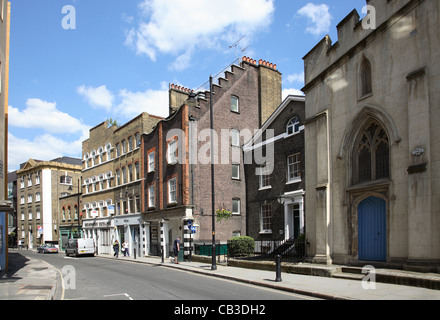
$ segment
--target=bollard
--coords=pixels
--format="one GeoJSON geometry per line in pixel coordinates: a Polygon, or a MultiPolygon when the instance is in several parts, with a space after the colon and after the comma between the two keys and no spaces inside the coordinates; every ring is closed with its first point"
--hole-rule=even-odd
{"type": "Polygon", "coordinates": [[[282,256],[278,255],[276,257],[276,277],[275,282],[282,282],[281,275],[281,257],[282,256]]]}
{"type": "Polygon", "coordinates": [[[136,259],[136,248],[134,248],[134,259],[136,259]]]}

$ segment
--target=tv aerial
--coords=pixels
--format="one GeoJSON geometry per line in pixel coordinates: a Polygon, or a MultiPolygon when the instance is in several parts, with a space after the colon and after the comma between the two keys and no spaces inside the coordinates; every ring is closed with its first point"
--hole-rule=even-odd
{"type": "MultiPolygon", "coordinates": [[[[240,43],[246,36],[246,35],[244,36],[233,44],[229,46],[230,49],[235,48],[235,55],[237,59],[238,57],[238,47],[240,43]]],[[[240,48],[241,52],[245,52],[248,47],[244,48],[240,48]]]]}

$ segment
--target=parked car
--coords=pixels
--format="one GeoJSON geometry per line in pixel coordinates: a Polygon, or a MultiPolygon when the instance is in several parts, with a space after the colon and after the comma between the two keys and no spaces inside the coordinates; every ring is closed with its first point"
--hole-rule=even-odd
{"type": "Polygon", "coordinates": [[[58,253],[58,248],[56,247],[52,244],[43,244],[37,248],[37,252],[40,253],[58,253]]]}
{"type": "Polygon", "coordinates": [[[69,239],[67,244],[66,247],[65,252],[66,256],[73,255],[77,257],[81,255],[89,255],[94,256],[95,254],[95,243],[93,239],[69,239]]]}

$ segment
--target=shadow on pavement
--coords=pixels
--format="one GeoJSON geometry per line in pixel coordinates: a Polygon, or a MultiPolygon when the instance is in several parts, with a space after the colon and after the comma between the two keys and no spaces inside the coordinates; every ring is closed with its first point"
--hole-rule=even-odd
{"type": "Polygon", "coordinates": [[[14,277],[14,276],[18,271],[26,266],[26,263],[30,260],[17,252],[9,252],[8,257],[8,271],[0,274],[0,283],[5,282],[14,282],[23,278],[20,277],[14,277]]]}

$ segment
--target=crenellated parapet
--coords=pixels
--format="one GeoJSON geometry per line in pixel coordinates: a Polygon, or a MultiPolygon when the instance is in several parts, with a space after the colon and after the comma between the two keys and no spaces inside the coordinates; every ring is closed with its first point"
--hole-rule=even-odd
{"type": "Polygon", "coordinates": [[[316,81],[328,67],[336,63],[342,59],[353,50],[356,46],[361,45],[365,47],[367,43],[367,38],[371,38],[387,29],[390,25],[394,23],[402,17],[409,7],[414,6],[420,0],[366,0],[366,5],[363,9],[364,16],[362,20],[356,8],[348,14],[337,26],[338,40],[334,43],[328,34],[310,51],[303,57],[305,68],[305,86],[304,91],[306,91],[313,81],[316,81]]]}

